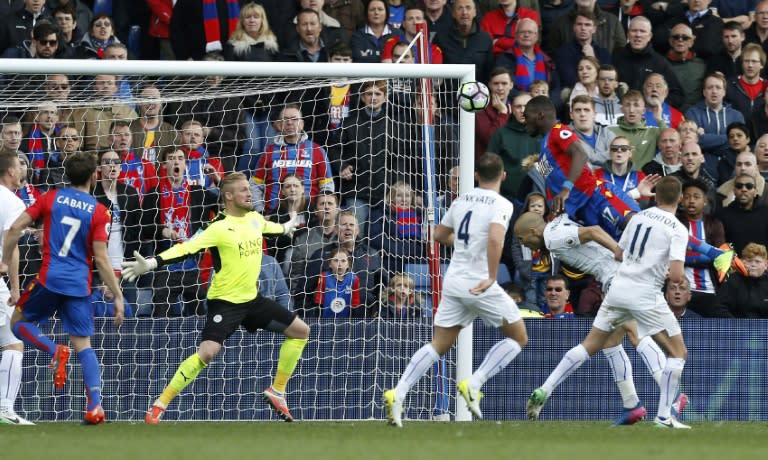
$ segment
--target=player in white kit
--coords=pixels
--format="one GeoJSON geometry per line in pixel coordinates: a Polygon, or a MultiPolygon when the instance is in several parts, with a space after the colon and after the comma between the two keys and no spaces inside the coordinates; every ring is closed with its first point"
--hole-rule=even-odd
{"type": "Polygon", "coordinates": [[[402,426],[403,402],[408,391],[455,342],[461,329],[471,324],[479,316],[487,324],[497,328],[506,337],[493,346],[472,376],[458,383],[457,388],[472,413],[482,419],[479,403],[483,395],[480,389],[483,384],[511,362],[528,342],[527,333],[516,304],[496,282],[496,278],[505,235],[514,206],[499,194],[500,185],[506,176],[501,158],[495,154],[486,153],[476,162],[475,174],[479,186],[456,199],[436,229],[434,239],[442,244],[454,247],[453,255],[445,276],[441,301],[434,319],[434,335],[431,343],[425,345],[414,354],[395,388],[384,392],[383,397],[389,423],[398,427],[402,426]]]}
{"type": "MultiPolygon", "coordinates": [[[[11,317],[13,310],[12,304],[18,300],[20,291],[18,273],[9,273],[10,290],[4,279],[0,279],[0,349],[2,349],[2,359],[0,359],[0,424],[33,425],[33,423],[17,415],[14,410],[14,404],[21,384],[22,370],[23,343],[11,332],[11,317]]],[[[21,167],[17,155],[9,151],[0,153],[0,229],[0,259],[2,258],[2,242],[7,231],[25,209],[23,201],[15,195],[14,191],[21,186],[21,167]]],[[[6,272],[5,267],[1,267],[0,272],[6,272]]],[[[18,247],[14,256],[18,259],[18,247]]]]}
{"type": "MultiPolygon", "coordinates": [[[[546,249],[555,257],[566,264],[581,271],[591,274],[607,289],[619,268],[622,257],[622,250],[615,240],[599,226],[584,227],[573,221],[564,213],[548,223],[537,213],[526,212],[517,219],[514,228],[515,233],[522,244],[533,250],[546,249]]],[[[666,363],[666,357],[656,342],[649,336],[638,339],[636,322],[629,321],[612,333],[602,351],[608,361],[615,382],[622,397],[624,409],[620,417],[615,420],[614,425],[629,425],[641,420],[647,413],[637,395],[632,375],[632,365],[622,345],[625,334],[630,336],[630,340],[642,358],[654,380],[661,386],[661,376],[666,363]]],[[[688,402],[687,395],[680,393],[677,397],[673,406],[673,413],[677,418],[688,402]]]]}
{"type": "Polygon", "coordinates": [[[543,406],[556,387],[605,345],[613,332],[632,319],[636,320],[639,336],[651,335],[667,352],[668,357],[661,379],[661,390],[656,425],[662,427],[687,429],[691,427],[678,421],[671,413],[673,402],[678,392],[679,382],[687,355],[687,351],[679,324],[664,299],[662,287],[666,278],[675,283],[680,282],[684,276],[684,263],[688,237],[687,229],[674,215],[681,195],[682,185],[676,177],[666,176],[656,186],[657,206],[640,212],[631,219],[618,243],[623,252],[623,260],[593,323],[591,331],[581,343],[567,352],[561,361],[542,386],[531,393],[526,410],[531,419],[537,418],[543,406]]]}

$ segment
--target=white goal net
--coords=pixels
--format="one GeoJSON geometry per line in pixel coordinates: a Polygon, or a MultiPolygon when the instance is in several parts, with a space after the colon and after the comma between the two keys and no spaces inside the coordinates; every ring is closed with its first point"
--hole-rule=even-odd
{"type": "MultiPolygon", "coordinates": [[[[150,256],[190,237],[215,215],[218,205],[218,181],[227,174],[239,170],[250,178],[257,209],[272,221],[286,221],[289,211],[298,211],[303,226],[292,239],[267,240],[260,290],[301,315],[313,327],[310,340],[288,389],[288,404],[297,419],[382,419],[381,391],[395,384],[413,352],[430,339],[433,308],[439,296],[437,279],[450,254],[429,243],[429,232],[459,190],[472,187],[473,127],[472,116],[457,109],[454,88],[473,76],[472,66],[375,64],[280,64],[216,62],[72,61],[4,60],[0,88],[0,114],[3,128],[21,125],[21,143],[4,136],[3,147],[19,150],[28,165],[27,181],[17,193],[30,205],[44,191],[67,184],[62,165],[71,150],[92,151],[99,156],[100,179],[94,193],[114,214],[108,249],[115,269],[136,250],[150,256]]],[[[104,407],[111,420],[139,420],[184,358],[195,351],[206,315],[205,293],[213,272],[210,257],[203,255],[122,285],[132,316],[118,329],[111,325],[110,293],[95,279],[93,301],[97,330],[92,342],[102,365],[104,407]]],[[[251,335],[241,331],[226,341],[224,352],[176,399],[164,418],[171,420],[247,420],[271,418],[270,412],[258,396],[274,375],[281,338],[265,331],[251,335]]],[[[19,411],[34,420],[78,420],[85,400],[79,364],[75,360],[66,389],[54,392],[47,357],[27,350],[19,411]]],[[[409,396],[407,418],[453,417],[457,354],[453,351],[409,396]]],[[[40,234],[32,232],[21,240],[22,282],[27,284],[40,269],[40,234]]],[[[465,345],[457,372],[468,374],[471,358],[471,331],[461,339],[465,345]]],[[[43,331],[66,343],[60,322],[54,319],[43,331]]]]}

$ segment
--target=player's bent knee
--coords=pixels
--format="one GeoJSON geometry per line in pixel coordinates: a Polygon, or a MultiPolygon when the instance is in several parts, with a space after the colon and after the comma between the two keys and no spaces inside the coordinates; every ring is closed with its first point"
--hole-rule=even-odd
{"type": "Polygon", "coordinates": [[[308,339],[311,331],[311,329],[300,317],[295,317],[289,326],[285,329],[284,334],[286,337],[300,339],[308,339]]]}

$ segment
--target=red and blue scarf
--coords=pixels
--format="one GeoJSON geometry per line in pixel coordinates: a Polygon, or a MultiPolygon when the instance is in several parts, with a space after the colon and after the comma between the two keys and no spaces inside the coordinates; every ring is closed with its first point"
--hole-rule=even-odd
{"type": "Polygon", "coordinates": [[[529,59],[524,55],[522,50],[517,46],[513,46],[512,51],[516,59],[516,64],[514,84],[517,89],[524,91],[528,91],[531,83],[536,80],[548,81],[548,76],[545,56],[539,46],[534,47],[535,58],[534,65],[534,74],[530,75],[528,63],[529,59]]]}
{"type": "MultiPolygon", "coordinates": [[[[204,28],[206,43],[206,51],[212,50],[211,48],[222,50],[222,41],[219,17],[217,4],[217,0],[203,0],[203,10],[204,28]]],[[[240,6],[238,0],[227,0],[228,28],[228,35],[232,34],[238,22],[240,13],[240,6]]]]}
{"type": "Polygon", "coordinates": [[[407,208],[393,207],[396,215],[396,222],[397,234],[399,238],[408,239],[419,238],[421,235],[421,223],[418,214],[414,208],[407,208]]]}

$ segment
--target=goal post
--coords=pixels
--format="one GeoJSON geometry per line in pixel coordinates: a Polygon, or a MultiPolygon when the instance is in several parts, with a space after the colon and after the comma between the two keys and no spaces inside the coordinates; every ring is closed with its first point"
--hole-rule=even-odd
{"type": "MultiPolygon", "coordinates": [[[[193,105],[201,99],[226,101],[223,105],[210,108],[236,121],[216,122],[207,117],[208,142],[213,143],[210,132],[232,130],[239,132],[234,155],[242,155],[242,142],[248,121],[245,116],[254,106],[227,107],[226,99],[259,101],[270,115],[261,122],[275,121],[276,112],[289,98],[285,94],[299,94],[299,102],[315,106],[306,97],[320,97],[317,90],[341,83],[359,84],[370,80],[386,80],[392,89],[398,78],[432,82],[452,80],[454,85],[435,85],[436,99],[451,119],[446,129],[457,132],[460,193],[472,190],[474,179],[474,115],[455,108],[455,94],[449,89],[474,79],[474,65],[285,63],[178,61],[25,60],[4,59],[0,84],[0,111],[22,114],[25,133],[36,124],[34,112],[50,101],[60,109],[103,111],[113,102],[135,107],[149,103],[176,104],[174,129],[179,132],[181,119],[195,118],[177,108],[193,105]],[[130,76],[132,82],[151,81],[161,88],[161,96],[147,98],[133,92],[130,99],[112,99],[108,102],[92,98],[90,77],[98,75],[130,76]],[[49,101],[44,88],[47,75],[68,75],[74,88],[68,100],[49,101]],[[207,76],[223,77],[224,83],[212,89],[201,81],[207,76]]],[[[301,407],[298,418],[373,418],[381,413],[380,396],[385,384],[394,384],[411,355],[413,343],[430,340],[423,327],[431,324],[431,314],[409,321],[391,321],[378,318],[333,320],[322,318],[309,321],[324,342],[308,349],[288,390],[299,393],[288,402],[301,407]],[[321,394],[329,381],[355,396],[329,391],[330,396],[321,394]],[[343,410],[330,410],[335,398],[341,398],[343,410]],[[365,343],[346,349],[344,345],[361,340],[365,343]],[[385,377],[369,378],[378,372],[385,377]],[[375,368],[353,368],[371,365],[375,368]]],[[[129,319],[129,325],[117,330],[102,322],[93,343],[104,363],[105,407],[118,420],[136,419],[137,407],[151,402],[196,341],[203,320],[199,317],[129,319]],[[120,380],[131,374],[131,386],[120,380]],[[148,340],[140,336],[149,333],[156,336],[148,340]],[[100,344],[108,349],[99,352],[100,344]]],[[[178,412],[169,411],[169,417],[181,420],[206,418],[206,412],[194,406],[201,401],[224,409],[208,411],[209,417],[255,418],[251,407],[230,411],[238,401],[252,402],[245,394],[259,389],[246,380],[265,375],[233,375],[274,368],[281,337],[261,333],[253,339],[239,332],[226,347],[220,363],[204,372],[188,393],[203,392],[180,397],[178,412]]],[[[23,392],[43,418],[62,420],[61,408],[77,407],[63,395],[50,395],[44,362],[34,352],[27,352],[23,392]],[[49,405],[41,400],[49,397],[56,399],[49,405]]],[[[461,331],[455,355],[448,367],[456,373],[455,382],[472,373],[472,326],[461,331]]],[[[384,182],[387,192],[397,176],[390,171],[398,156],[407,154],[388,150],[385,170],[372,173],[372,182],[384,182]]],[[[420,406],[412,417],[427,418],[432,406],[429,384],[413,388],[420,406]]],[[[397,115],[412,108],[397,105],[390,96],[391,113],[387,113],[387,136],[400,136],[411,131],[399,131],[397,115]]],[[[438,202],[433,195],[424,200],[428,213],[439,215],[438,202]]],[[[456,420],[472,420],[462,403],[454,405],[456,420]]],[[[400,161],[418,171],[424,158],[400,158],[400,161]]],[[[91,140],[102,151],[106,139],[103,127],[91,140]]],[[[388,288],[381,279],[376,286],[369,286],[381,299],[388,288]]],[[[427,119],[415,116],[404,123],[426,128],[427,119]]],[[[59,341],[64,340],[57,320],[49,325],[59,341]]],[[[331,158],[337,142],[329,140],[323,147],[331,158]]],[[[428,283],[423,286],[426,304],[434,293],[428,283]]],[[[66,397],[80,399],[74,383],[66,397]]],[[[272,124],[264,135],[268,142],[276,133],[272,124]]],[[[372,239],[370,225],[365,225],[363,240],[372,239]]],[[[151,283],[143,295],[156,295],[157,289],[151,283]]],[[[315,293],[305,288],[301,298],[313,297],[315,293]]],[[[428,191],[425,185],[413,192],[421,196],[428,191]]],[[[443,153],[444,145],[435,145],[435,155],[443,153]]],[[[216,139],[223,153],[226,140],[216,139]]],[[[435,184],[439,175],[447,171],[433,171],[435,184]]],[[[396,257],[380,249],[379,255],[396,257]]],[[[81,130],[81,120],[72,120],[81,130]]],[[[157,145],[159,151],[172,145],[157,145]]],[[[286,276],[290,288],[295,281],[286,276]]],[[[108,124],[118,118],[101,120],[108,124]]],[[[199,285],[208,282],[201,277],[199,285]]]]}

